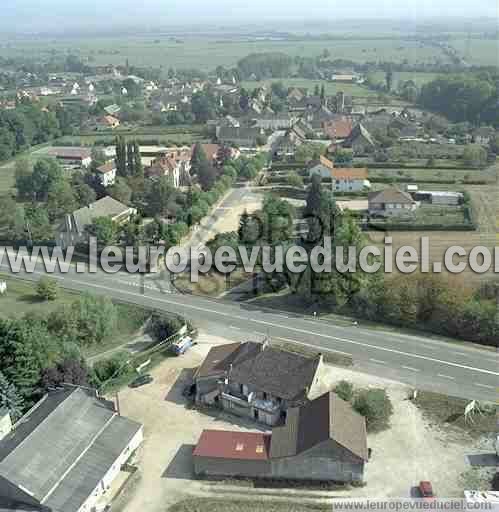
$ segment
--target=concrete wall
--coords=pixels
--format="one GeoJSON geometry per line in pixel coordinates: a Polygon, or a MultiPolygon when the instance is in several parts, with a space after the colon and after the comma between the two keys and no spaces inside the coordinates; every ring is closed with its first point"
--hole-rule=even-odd
{"type": "Polygon", "coordinates": [[[12,430],[12,423],[11,418],[9,413],[8,412],[1,416],[0,419],[0,440],[1,440],[7,436],[12,430]]]}
{"type": "Polygon", "coordinates": [[[239,477],[245,477],[252,478],[270,476],[270,462],[265,460],[259,461],[246,460],[226,459],[193,456],[195,474],[199,476],[239,477]]]}

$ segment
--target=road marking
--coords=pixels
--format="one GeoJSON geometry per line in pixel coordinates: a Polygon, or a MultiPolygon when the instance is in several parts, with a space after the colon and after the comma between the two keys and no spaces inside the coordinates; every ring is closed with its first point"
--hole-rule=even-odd
{"type": "Polygon", "coordinates": [[[309,344],[292,339],[280,337],[274,337],[272,338],[277,339],[289,342],[296,344],[305,346],[309,348],[315,348],[318,350],[323,350],[346,356],[353,357],[352,353],[343,352],[335,349],[321,348],[314,347],[309,344]]]}
{"type": "Polygon", "coordinates": [[[256,335],[265,336],[267,336],[267,334],[262,332],[255,332],[256,335]]]}
{"type": "Polygon", "coordinates": [[[455,378],[451,376],[447,375],[439,374],[437,374],[438,377],[445,378],[451,380],[455,380],[455,378]]]}
{"type": "Polygon", "coordinates": [[[475,386],[477,386],[489,389],[495,389],[495,387],[491,385],[489,385],[478,383],[474,383],[475,386]]]}
{"type": "Polygon", "coordinates": [[[386,362],[381,360],[370,358],[369,360],[375,363],[379,364],[383,364],[383,365],[387,364],[386,362]]]}
{"type": "MultiPolygon", "coordinates": [[[[124,290],[116,290],[117,293],[133,297],[146,298],[153,302],[163,303],[186,309],[194,310],[239,320],[265,326],[278,328],[318,338],[323,338],[346,343],[384,352],[396,354],[440,364],[472,371],[475,372],[499,377],[499,373],[481,368],[474,367],[449,361],[442,360],[417,354],[404,352],[399,350],[378,346],[344,338],[318,333],[295,327],[280,325],[268,321],[252,319],[231,313],[222,312],[207,308],[157,297],[146,297],[142,294],[124,290]]],[[[109,293],[110,287],[108,286],[72,279],[68,279],[69,282],[84,286],[103,290],[109,293]]],[[[66,276],[51,274],[52,278],[64,281],[66,276]]],[[[33,271],[33,274],[46,275],[46,272],[33,271]]],[[[0,266],[9,269],[7,264],[1,264],[0,266]]],[[[311,344],[301,343],[310,347],[311,344]]],[[[295,339],[293,342],[299,343],[295,339]]]]}
{"type": "Polygon", "coordinates": [[[407,366],[402,366],[402,368],[410,371],[416,372],[420,372],[420,369],[415,368],[407,366]]]}
{"type": "Polygon", "coordinates": [[[233,329],[237,330],[241,330],[241,328],[231,325],[230,324],[230,328],[233,329]]]}

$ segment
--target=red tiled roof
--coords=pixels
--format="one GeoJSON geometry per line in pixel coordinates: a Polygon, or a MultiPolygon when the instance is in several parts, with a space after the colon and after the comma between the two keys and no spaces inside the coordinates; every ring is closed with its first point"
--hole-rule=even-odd
{"type": "Polygon", "coordinates": [[[340,179],[341,180],[364,180],[368,178],[368,168],[335,168],[332,173],[332,174],[336,180],[340,179]]]}
{"type": "Polygon", "coordinates": [[[244,460],[267,460],[269,456],[271,435],[267,434],[214,430],[204,430],[193,453],[194,456],[205,457],[244,460]]]}
{"type": "MultiPolygon", "coordinates": [[[[219,152],[221,146],[217,144],[201,144],[201,146],[205,153],[206,157],[210,160],[214,160],[217,156],[219,152]]],[[[194,152],[195,145],[193,145],[191,151],[192,152],[194,152]]]]}
{"type": "Polygon", "coordinates": [[[102,165],[97,168],[97,171],[102,174],[106,174],[114,171],[115,169],[116,171],[116,166],[114,162],[108,162],[102,165]]]}

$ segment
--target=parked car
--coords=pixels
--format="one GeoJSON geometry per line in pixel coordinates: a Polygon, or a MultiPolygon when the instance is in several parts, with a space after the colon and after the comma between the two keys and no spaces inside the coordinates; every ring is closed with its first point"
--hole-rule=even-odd
{"type": "Polygon", "coordinates": [[[419,490],[422,498],[427,500],[431,500],[435,499],[435,495],[430,481],[420,481],[419,486],[419,490]]]}
{"type": "Polygon", "coordinates": [[[152,376],[149,374],[145,374],[138,377],[128,385],[131,388],[137,388],[146,385],[150,383],[154,380],[152,376]]]}
{"type": "Polygon", "coordinates": [[[194,341],[191,337],[187,336],[172,344],[172,350],[177,356],[180,355],[184,354],[188,349],[194,345],[194,341]]]}

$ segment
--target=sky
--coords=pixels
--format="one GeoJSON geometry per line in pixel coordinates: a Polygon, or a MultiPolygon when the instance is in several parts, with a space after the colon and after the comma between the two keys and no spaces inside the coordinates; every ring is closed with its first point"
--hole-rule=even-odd
{"type": "Polygon", "coordinates": [[[400,18],[418,20],[439,17],[490,17],[499,19],[499,0],[400,0],[188,0],[1,0],[0,28],[14,30],[31,30],[40,31],[78,27],[113,27],[125,25],[146,26],[191,25],[232,22],[237,23],[279,20],[310,20],[361,19],[381,18],[390,19],[400,18]]]}

